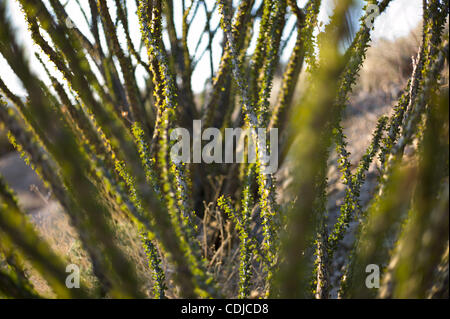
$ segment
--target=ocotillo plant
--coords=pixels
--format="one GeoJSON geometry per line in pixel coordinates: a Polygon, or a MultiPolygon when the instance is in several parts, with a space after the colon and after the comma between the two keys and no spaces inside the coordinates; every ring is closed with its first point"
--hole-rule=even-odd
{"type": "Polygon", "coordinates": [[[443,30],[448,20],[449,0],[423,0],[423,35],[410,78],[392,112],[379,118],[368,149],[357,163],[351,162],[342,120],[371,42],[374,12],[383,13],[394,0],[366,0],[358,31],[352,35],[347,18],[356,1],[346,0],[335,1],[329,23],[323,29],[319,23],[322,0],[309,0],[302,7],[294,0],[180,0],[136,0],[131,11],[129,1],[113,0],[76,1],[88,27],[85,31],[60,0],[18,0],[36,51],[34,59],[46,72],[36,73],[31,67],[25,47],[17,38],[4,2],[0,0],[0,54],[19,79],[26,93],[24,97],[12,92],[9,78],[0,73],[0,119],[7,131],[10,142],[43,181],[77,233],[90,264],[95,283],[82,274],[79,289],[67,286],[67,258],[55,252],[37,231],[4,179],[0,178],[0,296],[10,298],[48,298],[34,286],[30,271],[40,273],[56,298],[218,298],[222,297],[257,298],[329,298],[334,287],[342,298],[377,297],[402,297],[415,298],[448,296],[448,284],[440,285],[442,268],[448,272],[448,213],[449,153],[448,88],[441,86],[441,73],[449,57],[448,36],[443,30]],[[143,288],[146,283],[118,241],[117,219],[128,222],[141,239],[154,285],[150,293],[143,288]],[[336,222],[327,216],[328,167],[336,164],[340,169],[345,192],[336,222]],[[337,288],[330,280],[337,252],[352,221],[358,221],[357,238],[337,288]],[[282,181],[275,179],[276,168],[291,164],[293,201],[280,206],[278,190],[282,181]],[[204,145],[205,136],[226,135],[237,127],[247,131],[245,147],[238,161],[239,141],[204,145]],[[370,165],[378,165],[378,185],[368,207],[361,205],[360,196],[370,165]],[[209,58],[210,79],[201,94],[193,94],[193,74],[203,56],[209,58]],[[189,155],[180,161],[173,150],[180,142],[177,131],[195,138],[186,145],[189,155]],[[190,32],[197,23],[203,30],[198,43],[191,43],[190,32]],[[221,51],[220,65],[214,67],[214,51],[221,51]],[[374,266],[380,274],[373,282],[368,272],[374,266]],[[273,86],[278,70],[282,70],[279,89],[273,86]],[[267,158],[276,159],[275,171],[270,169],[267,158]],[[182,5],[182,16],[175,15],[176,5],[182,5]],[[280,57],[289,55],[288,62],[284,66],[280,57]],[[215,45],[218,36],[223,36],[222,45],[215,45]],[[131,29],[132,22],[139,23],[139,30],[131,29]],[[286,44],[295,36],[293,49],[286,44]],[[337,154],[337,164],[332,162],[332,153],[337,154]],[[303,91],[298,99],[297,89],[300,84],[303,91]],[[201,39],[208,39],[202,51],[201,39]],[[207,129],[201,132],[199,119],[207,129]],[[237,159],[226,152],[231,148],[237,159]]]}

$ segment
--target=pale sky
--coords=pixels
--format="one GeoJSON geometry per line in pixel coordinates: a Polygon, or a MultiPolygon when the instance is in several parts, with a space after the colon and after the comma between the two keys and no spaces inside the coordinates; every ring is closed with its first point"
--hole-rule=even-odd
{"type": "MultiPolygon", "coordinates": [[[[374,41],[382,38],[391,40],[406,35],[419,24],[422,16],[422,0],[393,0],[385,12],[376,19],[373,35],[374,41]]],[[[19,40],[26,46],[32,69],[39,74],[43,74],[42,68],[35,59],[34,52],[40,52],[38,47],[33,44],[30,37],[22,14],[16,1],[12,0],[6,0],[9,12],[19,40]]],[[[192,84],[194,92],[202,92],[205,82],[210,76],[210,67],[209,54],[204,54],[193,74],[192,84]]],[[[20,83],[0,54],[0,76],[13,92],[20,95],[25,94],[20,83]]],[[[191,55],[193,54],[194,48],[204,27],[205,15],[203,8],[200,8],[190,30],[188,41],[191,55]]],[[[85,35],[89,34],[88,29],[83,17],[74,0],[68,0],[67,11],[71,18],[85,35]]],[[[213,44],[213,62],[216,70],[220,60],[222,33],[215,36],[213,44]]],[[[135,44],[139,43],[140,34],[137,16],[129,21],[132,38],[135,44]]],[[[326,23],[332,10],[332,0],[324,0],[319,20],[326,23]]],[[[175,6],[175,18],[179,32],[181,29],[181,5],[175,6]]],[[[281,57],[283,61],[287,60],[294,44],[295,35],[287,46],[287,53],[281,57]]],[[[136,11],[135,0],[126,0],[128,4],[128,11],[131,13],[136,11]]],[[[207,45],[207,36],[205,35],[198,51],[200,54],[207,45]]],[[[142,76],[146,73],[138,67],[137,72],[138,82],[142,83],[142,76]]],[[[288,21],[288,26],[284,35],[286,37],[288,31],[295,21],[293,17],[288,21]]],[[[215,28],[219,21],[219,17],[215,15],[212,20],[212,28],[215,28]]],[[[208,9],[212,8],[215,0],[206,0],[208,9]]],[[[114,7],[113,1],[108,0],[109,7],[114,7]]],[[[299,0],[299,5],[303,6],[306,0],[299,0]]],[[[110,10],[113,20],[115,15],[115,10],[110,10]]],[[[88,7],[87,0],[79,1],[88,7]]],[[[142,56],[146,60],[146,53],[143,49],[142,56]]],[[[48,83],[46,78],[41,77],[44,81],[48,83]]],[[[50,66],[50,70],[58,71],[50,66]]],[[[174,1],[175,5],[181,1],[174,1]]],[[[57,73],[56,78],[61,78],[57,73]]],[[[191,2],[187,0],[187,6],[191,2]]],[[[263,0],[257,0],[258,4],[263,0]]]]}

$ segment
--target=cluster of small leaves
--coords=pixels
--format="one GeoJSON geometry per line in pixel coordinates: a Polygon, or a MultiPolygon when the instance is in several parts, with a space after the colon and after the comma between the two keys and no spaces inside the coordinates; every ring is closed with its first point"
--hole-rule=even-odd
{"type": "Polygon", "coordinates": [[[247,202],[246,197],[250,196],[248,186],[243,190],[243,206],[239,215],[234,211],[229,198],[224,198],[222,195],[218,200],[218,205],[235,224],[239,233],[240,247],[240,257],[239,276],[240,280],[239,285],[239,298],[246,298],[250,295],[252,273],[251,269],[252,249],[251,250],[252,241],[249,234],[250,233],[249,224],[250,224],[249,207],[247,207],[247,202]]]}

